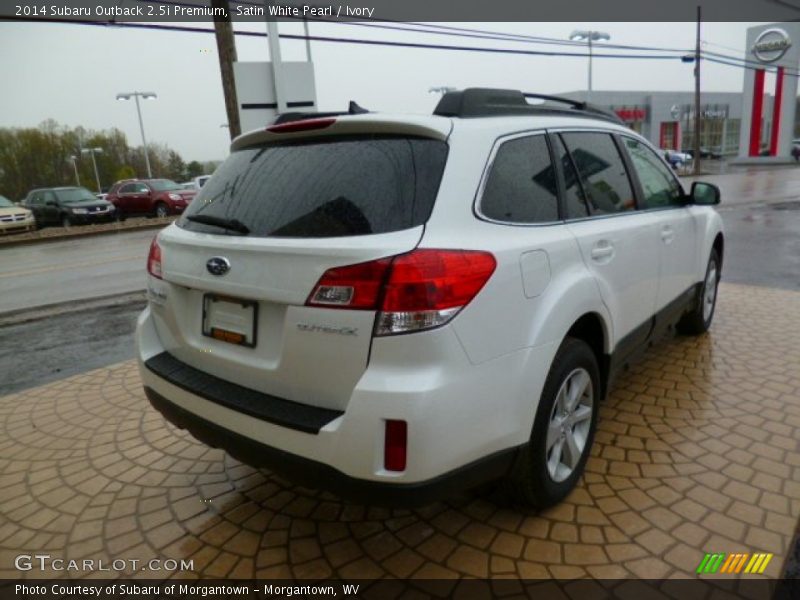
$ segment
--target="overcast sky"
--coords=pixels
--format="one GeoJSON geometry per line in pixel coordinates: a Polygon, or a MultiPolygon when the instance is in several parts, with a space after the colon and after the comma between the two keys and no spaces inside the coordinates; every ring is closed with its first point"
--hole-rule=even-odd
{"type": "MultiPolygon", "coordinates": [[[[141,143],[134,104],[114,101],[117,93],[135,90],[156,91],[159,99],[142,104],[147,140],[164,143],[177,150],[187,160],[218,160],[227,155],[228,132],[219,126],[226,122],[214,34],[179,33],[90,26],[4,22],[0,24],[0,126],[35,126],[49,117],[63,124],[94,129],[121,128],[134,146],[141,143]]],[[[427,92],[432,85],[502,87],[552,93],[586,89],[587,59],[502,55],[352,45],[312,42],[319,109],[343,110],[350,98],[373,110],[430,113],[438,97],[427,92]]],[[[574,29],[598,29],[610,33],[613,43],[692,49],[696,25],[689,23],[462,23],[462,27],[566,39],[574,29]]],[[[678,61],[594,59],[594,90],[693,90],[692,66],[678,61]]],[[[311,24],[311,34],[448,44],[540,49],[554,48],[501,41],[481,41],[370,29],[349,24],[311,24]]],[[[747,23],[705,23],[702,35],[706,49],[743,57],[747,23]]],[[[703,89],[710,91],[742,91],[743,69],[703,63],[703,89]]],[[[240,61],[269,60],[267,39],[238,36],[236,41],[240,61]]],[[[305,42],[286,40],[282,42],[283,60],[305,60],[305,42]]],[[[235,29],[265,31],[265,25],[236,23],[235,29]]],[[[302,33],[297,24],[281,24],[281,33],[302,33]]]]}

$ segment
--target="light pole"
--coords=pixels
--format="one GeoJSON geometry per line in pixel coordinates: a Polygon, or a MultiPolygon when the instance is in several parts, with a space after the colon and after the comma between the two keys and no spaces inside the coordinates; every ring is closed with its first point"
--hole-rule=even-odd
{"type": "Polygon", "coordinates": [[[103,152],[102,148],[98,147],[93,147],[95,148],[82,149],[81,152],[82,154],[89,153],[91,156],[95,174],[98,193],[102,193],[96,161],[95,157],[95,153],[101,153],[103,152]]]}
{"type": "Polygon", "coordinates": [[[77,156],[73,155],[68,159],[72,162],[72,163],[76,180],[76,184],[79,188],[80,186],[80,180],[79,176],[76,162],[77,160],[77,156]]]}
{"type": "Polygon", "coordinates": [[[604,40],[610,40],[610,35],[607,33],[599,31],[585,30],[575,30],[570,35],[569,40],[586,41],[588,46],[589,59],[588,78],[588,86],[586,100],[587,104],[590,100],[592,89],[592,48],[593,42],[604,40]]]}
{"type": "Polygon", "coordinates": [[[117,100],[130,100],[132,96],[135,99],[141,134],[143,142],[143,147],[148,178],[152,180],[152,175],[148,153],[140,106],[139,101],[139,97],[146,99],[156,99],[157,95],[153,92],[143,92],[133,91],[135,92],[122,93],[118,93],[116,97],[117,100]]]}

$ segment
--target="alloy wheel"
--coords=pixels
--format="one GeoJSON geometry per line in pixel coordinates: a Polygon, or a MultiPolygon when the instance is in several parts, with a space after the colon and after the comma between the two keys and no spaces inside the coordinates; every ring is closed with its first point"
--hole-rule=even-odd
{"type": "Polygon", "coordinates": [[[585,450],[591,427],[594,398],[592,381],[587,369],[579,368],[574,370],[566,377],[559,390],[551,412],[546,441],[547,468],[550,476],[554,482],[561,482],[567,479],[577,467],[585,450]]]}

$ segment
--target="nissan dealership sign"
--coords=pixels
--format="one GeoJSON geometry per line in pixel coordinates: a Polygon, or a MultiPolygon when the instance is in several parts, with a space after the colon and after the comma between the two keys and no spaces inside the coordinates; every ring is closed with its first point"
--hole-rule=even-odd
{"type": "Polygon", "coordinates": [[[787,51],[792,45],[790,37],[783,29],[777,28],[773,28],[763,31],[757,38],[752,48],[752,52],[757,59],[764,63],[769,63],[777,61],[785,55],[787,51]]]}

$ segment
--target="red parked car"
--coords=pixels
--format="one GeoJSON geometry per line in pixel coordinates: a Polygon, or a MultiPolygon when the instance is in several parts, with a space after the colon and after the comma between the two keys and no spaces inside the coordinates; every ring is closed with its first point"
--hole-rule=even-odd
{"type": "Polygon", "coordinates": [[[128,216],[141,215],[163,217],[172,214],[181,214],[197,193],[197,190],[182,189],[180,185],[168,179],[139,179],[119,181],[112,186],[105,200],[114,204],[119,218],[123,219],[128,216]]]}

